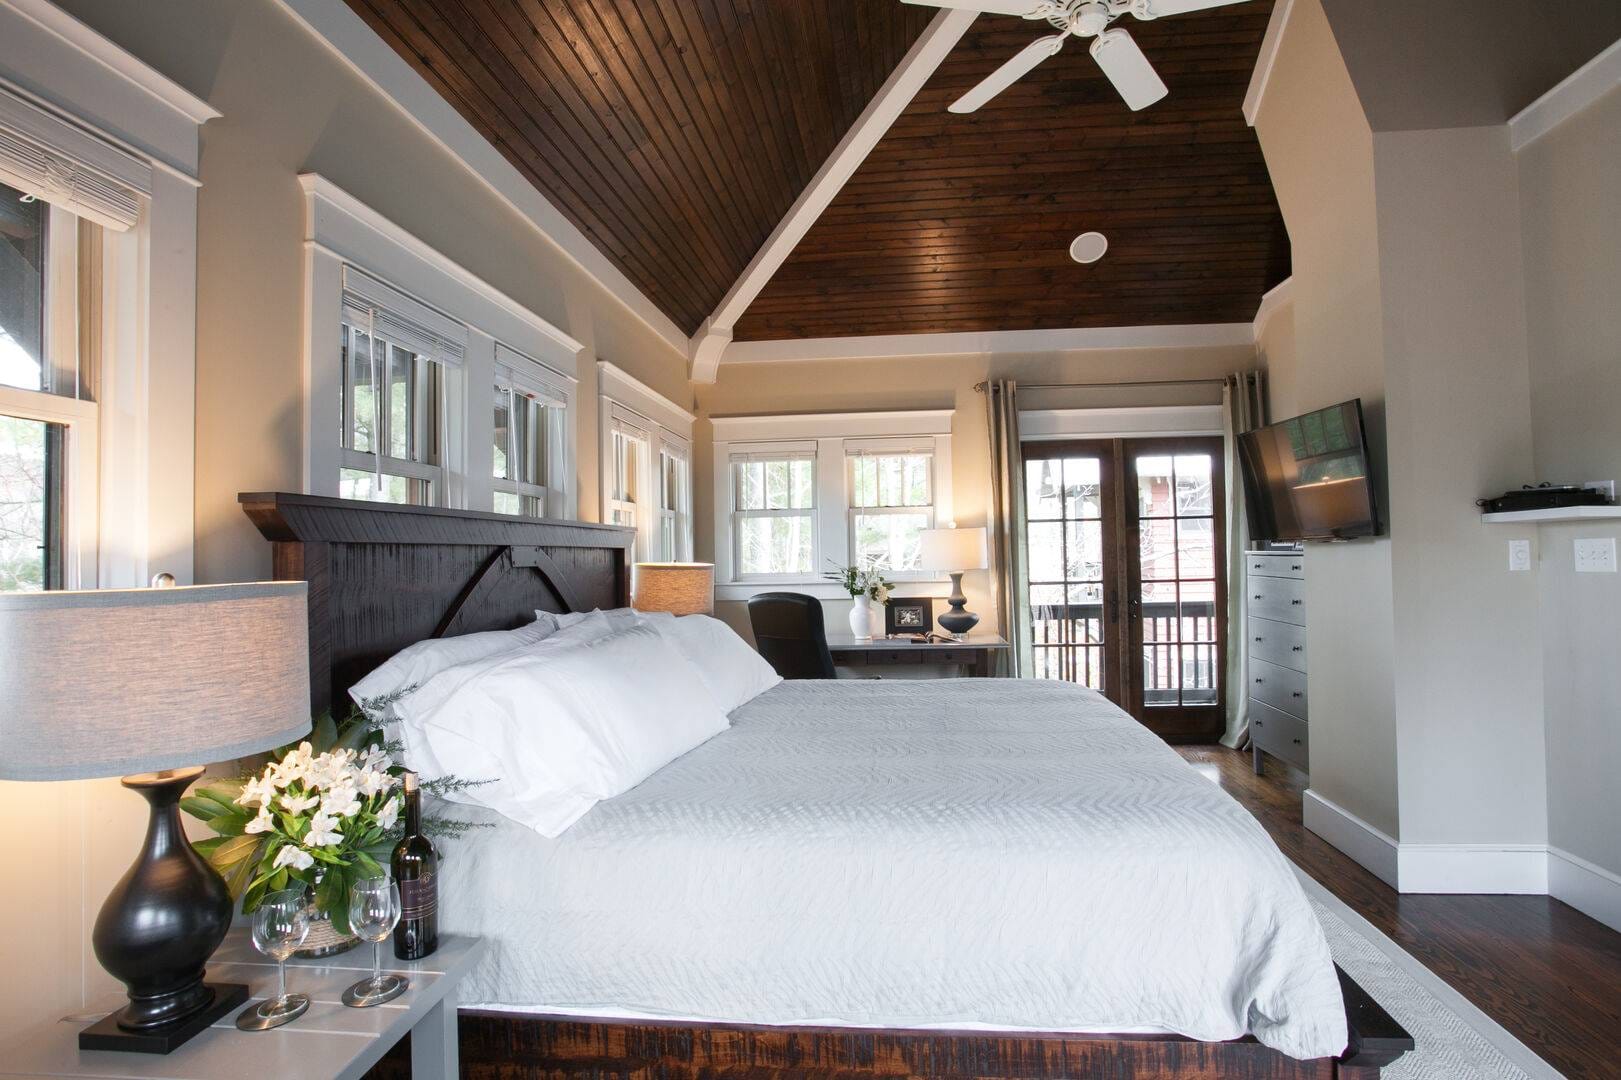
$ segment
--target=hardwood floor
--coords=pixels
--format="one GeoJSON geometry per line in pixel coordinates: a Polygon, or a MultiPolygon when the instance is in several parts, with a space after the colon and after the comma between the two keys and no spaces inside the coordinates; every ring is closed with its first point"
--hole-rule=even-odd
{"type": "Polygon", "coordinates": [[[1569,1078],[1621,1077],[1621,935],[1557,900],[1545,896],[1402,895],[1303,826],[1300,807],[1305,775],[1269,758],[1264,778],[1252,773],[1248,754],[1216,746],[1178,746],[1183,757],[1218,782],[1261,821],[1283,853],[1569,1078]]]}

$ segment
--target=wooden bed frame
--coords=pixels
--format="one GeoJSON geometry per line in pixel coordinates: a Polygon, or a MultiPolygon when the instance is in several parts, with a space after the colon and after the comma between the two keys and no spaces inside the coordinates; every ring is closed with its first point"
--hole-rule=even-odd
{"type": "MultiPolygon", "coordinates": [[[[1375,1080],[1381,1068],[1412,1048],[1412,1038],[1341,970],[1351,1042],[1341,1059],[1295,1060],[1249,1038],[1210,1044],[1177,1036],[915,1031],[709,1023],[593,1020],[465,1010],[460,1015],[462,1076],[489,1079],[598,1077],[703,1080],[720,1077],[831,1080],[844,1077],[1055,1078],[1067,1077],[1194,1078],[1220,1080],[1375,1080]]],[[[286,493],[241,494],[243,508],[273,546],[274,577],[309,582],[312,707],[342,706],[347,687],[405,646],[426,638],[521,626],[539,609],[560,613],[627,604],[633,531],[622,527],[514,518],[504,515],[368,503],[286,493]]],[[[409,1076],[409,1057],[399,1047],[374,1070],[377,1076],[409,1076]]]]}

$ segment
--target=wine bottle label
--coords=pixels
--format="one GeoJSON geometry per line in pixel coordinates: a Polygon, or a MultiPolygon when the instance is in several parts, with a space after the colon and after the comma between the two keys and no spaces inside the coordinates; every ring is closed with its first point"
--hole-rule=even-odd
{"type": "Polygon", "coordinates": [[[401,922],[424,917],[437,913],[437,902],[436,875],[431,870],[416,880],[399,882],[399,888],[401,903],[401,922]]]}

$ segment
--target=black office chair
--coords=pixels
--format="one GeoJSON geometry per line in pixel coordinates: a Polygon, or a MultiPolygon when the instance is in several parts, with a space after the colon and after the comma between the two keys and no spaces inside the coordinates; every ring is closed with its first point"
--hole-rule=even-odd
{"type": "Polygon", "coordinates": [[[748,611],[758,651],[784,679],[836,679],[833,660],[827,644],[822,607],[817,599],[808,595],[785,592],[757,594],[748,600],[748,611]]]}

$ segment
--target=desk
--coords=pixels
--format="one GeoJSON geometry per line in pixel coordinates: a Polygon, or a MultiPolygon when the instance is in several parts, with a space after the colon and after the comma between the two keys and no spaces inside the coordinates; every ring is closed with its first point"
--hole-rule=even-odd
{"type": "MultiPolygon", "coordinates": [[[[381,1006],[357,1010],[340,1004],[342,989],[371,973],[371,945],[321,960],[293,960],[288,963],[288,988],[311,996],[310,1010],[292,1023],[264,1032],[241,1032],[234,1025],[237,1009],[168,1055],[79,1050],[77,1036],[87,1021],[48,1018],[9,1041],[0,1077],[53,1077],[188,1080],[242,1080],[246,1077],[315,1077],[358,1080],[407,1032],[411,1032],[412,1074],[418,1080],[452,1080],[459,1075],[456,1004],[457,986],[484,953],[483,939],[441,934],[438,951],[421,962],[396,961],[390,943],[384,942],[384,970],[407,975],[412,985],[403,995],[381,1006]]],[[[250,1008],[276,987],[276,964],[254,951],[245,929],[234,929],[208,965],[209,980],[249,984],[250,1008]]],[[[119,1006],[121,998],[107,1000],[105,1012],[119,1006]]]]}
{"type": "Polygon", "coordinates": [[[1009,643],[999,635],[984,633],[970,633],[964,641],[949,643],[917,644],[901,640],[890,640],[879,637],[868,640],[857,640],[852,635],[829,632],[827,636],[829,650],[836,664],[853,667],[910,664],[952,666],[964,669],[970,676],[989,677],[994,674],[997,657],[1009,650],[1009,643]]]}

